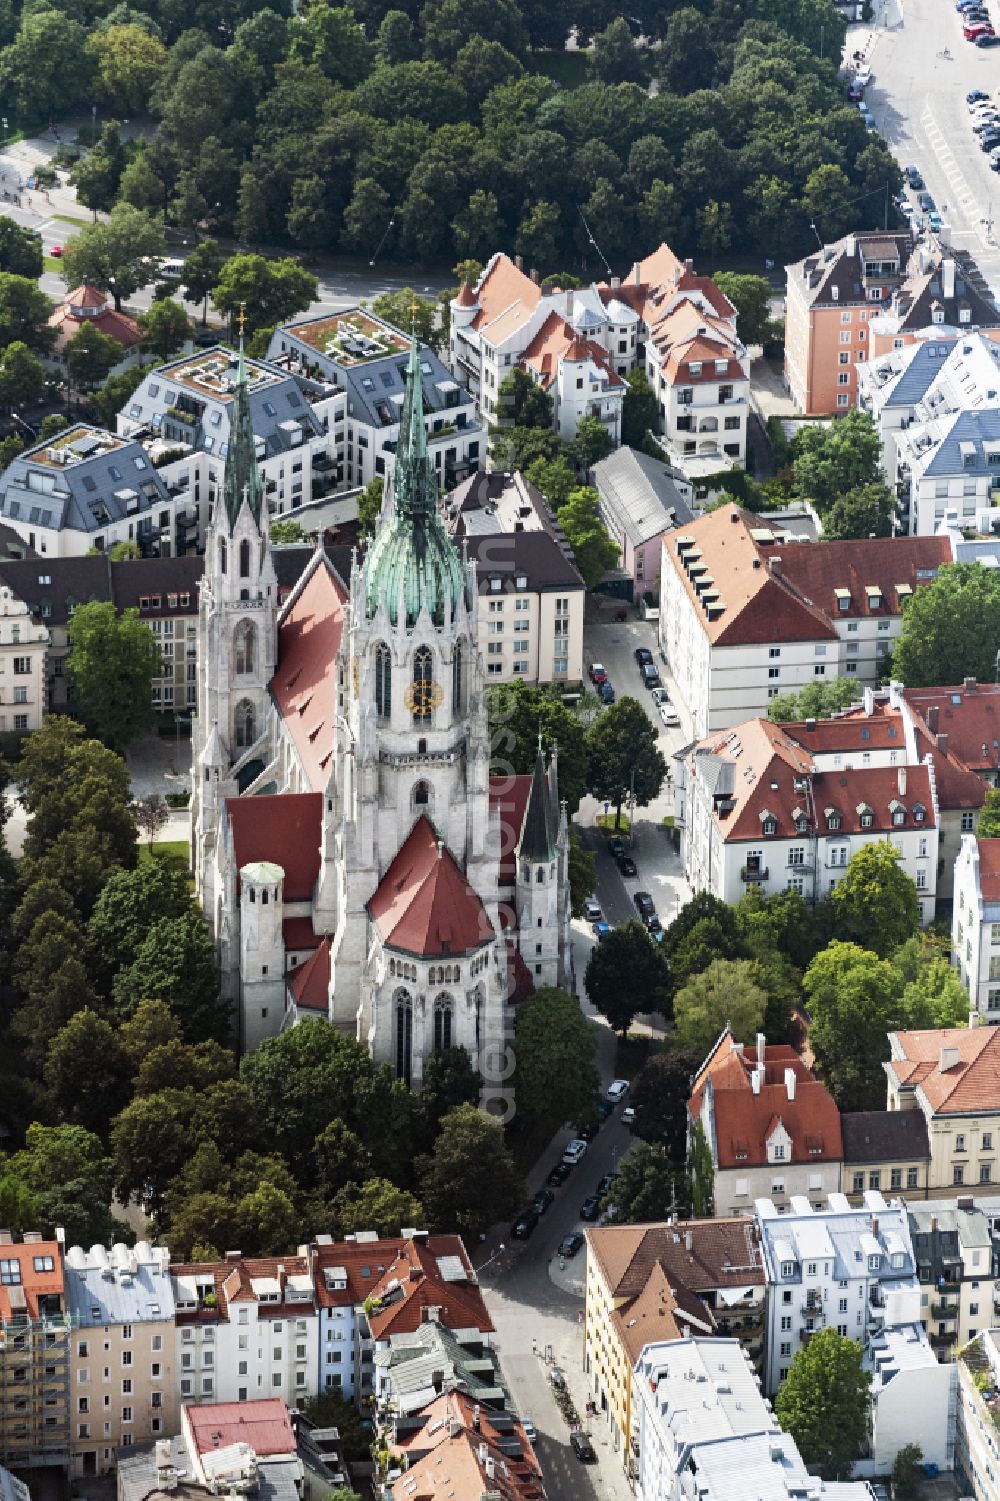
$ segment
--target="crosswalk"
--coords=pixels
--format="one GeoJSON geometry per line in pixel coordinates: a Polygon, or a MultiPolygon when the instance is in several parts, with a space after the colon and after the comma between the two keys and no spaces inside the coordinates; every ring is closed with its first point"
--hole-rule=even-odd
{"type": "Polygon", "coordinates": [[[928,103],[920,117],[920,123],[929,144],[944,171],[951,195],[946,212],[944,204],[939,207],[945,222],[955,223],[955,205],[960,208],[965,221],[964,225],[954,227],[972,229],[985,246],[986,240],[981,231],[977,199],[961,170],[946,136],[936,120],[932,106],[928,103]]]}

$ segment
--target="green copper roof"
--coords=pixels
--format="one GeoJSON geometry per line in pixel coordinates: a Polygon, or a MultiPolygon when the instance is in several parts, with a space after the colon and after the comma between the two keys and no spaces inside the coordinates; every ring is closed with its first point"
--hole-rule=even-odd
{"type": "Polygon", "coordinates": [[[383,595],[391,622],[397,625],[401,598],[407,626],[414,624],[424,604],[436,624],[444,620],[446,599],[453,613],[464,593],[464,578],[461,560],[441,521],[437,503],[437,481],[427,447],[418,345],[414,334],[411,345],[392,482],[390,519],[377,532],[366,557],[363,572],[366,613],[372,617],[383,595]]]}
{"type": "Polygon", "coordinates": [[[245,496],[258,527],[261,518],[262,490],[255,454],[255,440],[251,420],[242,330],[240,334],[236,384],[233,397],[227,455],[224,468],[223,493],[230,532],[234,526],[245,496]]]}
{"type": "Polygon", "coordinates": [[[558,829],[545,772],[544,760],[539,735],[539,745],[520,843],[520,856],[527,860],[549,862],[555,858],[557,847],[558,829]]]}

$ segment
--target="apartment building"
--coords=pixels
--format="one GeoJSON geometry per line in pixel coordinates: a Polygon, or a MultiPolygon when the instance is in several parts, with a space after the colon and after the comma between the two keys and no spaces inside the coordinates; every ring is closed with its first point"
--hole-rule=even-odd
{"type": "Polygon", "coordinates": [[[953,1359],[956,1349],[963,1349],[984,1327],[993,1327],[997,1316],[997,1298],[993,1280],[997,1263],[988,1217],[969,1197],[925,1206],[907,1206],[918,1281],[920,1285],[921,1320],[939,1360],[953,1359]]]}
{"type": "MultiPolygon", "coordinates": [[[[410,337],[363,308],[356,307],[318,316],[309,316],[275,327],[268,350],[269,363],[321,385],[346,393],[342,479],[344,486],[364,486],[377,477],[386,477],[394,464],[410,343],[410,337]]],[[[428,447],[440,488],[449,489],[478,467],[486,455],[486,429],[477,416],[474,401],[429,346],[421,345],[419,352],[423,401],[428,447]]]]}
{"type": "Polygon", "coordinates": [[[376,1352],[376,1398],[382,1419],[412,1415],[442,1395],[460,1389],[474,1404],[513,1413],[513,1406],[496,1351],[490,1345],[482,1332],[474,1328],[453,1330],[429,1316],[413,1330],[391,1334],[376,1352]]]}
{"type": "Polygon", "coordinates": [[[770,700],[819,680],[853,676],[861,686],[877,682],[886,672],[906,601],[952,557],[947,537],[904,538],[816,543],[796,541],[788,529],[730,503],[665,537],[660,590],[659,641],[699,736],[766,712],[770,700]]]}
{"type": "Polygon", "coordinates": [[[648,1343],[637,1365],[634,1377],[638,1471],[635,1484],[636,1501],[730,1501],[739,1494],[760,1501],[785,1501],[792,1495],[819,1501],[870,1501],[870,1491],[864,1483],[841,1482],[830,1486],[808,1473],[793,1438],[781,1429],[769,1403],[762,1397],[752,1365],[736,1341],[692,1339],[648,1343]]]}
{"type": "Polygon", "coordinates": [[[887,1110],[919,1109],[926,1121],[931,1152],[928,1186],[929,1198],[953,1195],[956,1190],[995,1184],[998,1180],[998,1148],[1000,1144],[1000,1088],[997,1084],[1000,1030],[996,1025],[889,1033],[890,1059],[884,1065],[887,1077],[887,1110]]]}
{"type": "Polygon", "coordinates": [[[1000,839],[981,839],[967,833],[963,838],[955,865],[955,885],[952,921],[952,959],[968,992],[971,1007],[983,1020],[996,1021],[1000,1016],[1000,839]]]}
{"type": "Polygon", "coordinates": [[[955,1473],[962,1494],[976,1501],[1000,1501],[1000,1334],[994,1330],[985,1330],[959,1352],[957,1363],[957,1387],[955,1473]]]}
{"type": "Polygon", "coordinates": [[[681,856],[687,878],[695,890],[708,890],[730,904],[737,901],[749,884],[769,894],[792,889],[814,902],[828,895],[844,877],[853,855],[868,845],[889,841],[903,870],[914,880],[925,925],[934,918],[937,891],[938,813],[933,761],[917,765],[844,765],[844,753],[819,749],[826,742],[835,744],[852,736],[840,723],[828,737],[826,722],[811,728],[756,719],[700,740],[675,762],[675,821],[681,832],[681,856]]]}
{"type": "Polygon", "coordinates": [[[443,1489],[454,1489],[456,1496],[481,1497],[492,1493],[502,1496],[504,1501],[545,1501],[541,1469],[521,1423],[513,1414],[474,1402],[463,1392],[456,1390],[433,1400],[416,1413],[390,1418],[389,1431],[392,1453],[403,1456],[404,1472],[388,1489],[394,1501],[414,1501],[414,1496],[433,1496],[443,1489]]]}
{"type": "Polygon", "coordinates": [[[67,1304],[63,1272],[61,1239],[44,1240],[38,1232],[25,1232],[21,1242],[15,1241],[10,1231],[0,1229],[0,1462],[17,1470],[70,1465],[70,1349],[73,1319],[67,1304]]]}
{"type": "Polygon", "coordinates": [[[889,1470],[900,1447],[918,1440],[926,1461],[949,1469],[953,1444],[949,1408],[954,1373],[937,1362],[920,1321],[920,1295],[906,1209],[902,1203],[887,1204],[880,1192],[868,1191],[863,1209],[853,1209],[843,1194],[831,1194],[826,1205],[817,1210],[804,1198],[795,1198],[788,1212],[780,1212],[771,1200],[760,1199],[755,1207],[768,1286],[766,1354],[763,1378],[764,1391],[773,1396],[786,1376],[795,1354],[818,1331],[830,1327],[862,1344],[872,1380],[870,1457],[876,1475],[889,1470]]]}
{"type": "Polygon", "coordinates": [[[925,1121],[919,1112],[866,1111],[841,1113],[841,1128],[844,1153],[841,1189],[855,1208],[863,1205],[865,1191],[876,1191],[905,1195],[908,1202],[926,1198],[931,1154],[925,1121]]]}
{"type": "Polygon", "coordinates": [[[269,1396],[292,1406],[319,1390],[318,1319],[309,1260],[302,1256],[251,1258],[233,1250],[220,1262],[177,1264],[170,1266],[176,1314],[175,1364],[182,1403],[246,1402],[269,1396]]]}
{"type": "Polygon", "coordinates": [[[73,1476],[86,1478],[114,1470],[116,1450],[175,1433],[178,1420],[174,1303],[166,1249],[140,1241],[132,1248],[94,1246],[89,1252],[76,1245],[66,1250],[64,1272],[67,1308],[73,1323],[70,1364],[71,1450],[73,1476]]]}
{"type": "MultiPolygon", "coordinates": [[[[279,1399],[259,1399],[235,1404],[181,1405],[179,1431],[148,1446],[136,1446],[118,1451],[117,1501],[154,1501],[168,1494],[180,1501],[206,1501],[210,1496],[254,1496],[272,1501],[314,1501],[319,1468],[327,1468],[307,1443],[301,1452],[287,1406],[279,1399]]],[[[346,1482],[346,1473],[333,1468],[336,1483],[346,1482]]]]}
{"type": "Polygon", "coordinates": [[[583,676],[583,635],[586,588],[561,528],[541,493],[519,472],[478,471],[443,500],[447,528],[476,566],[479,595],[478,644],[488,680],[509,681],[520,679],[532,684],[579,683],[583,676]]]}
{"type": "Polygon", "coordinates": [[[688,1104],[690,1126],[701,1123],[711,1154],[714,1172],[714,1212],[718,1218],[748,1214],[757,1198],[764,1195],[784,1204],[811,1198],[819,1204],[840,1185],[843,1149],[839,1114],[832,1097],[790,1046],[768,1044],[761,1033],[752,1052],[734,1041],[728,1025],[696,1076],[688,1104]]]}
{"type": "Polygon", "coordinates": [[[29,606],[0,575],[0,733],[27,732],[39,728],[46,708],[46,666],[51,637],[46,625],[34,616],[29,606]]]}
{"type": "Polygon", "coordinates": [[[631,1443],[633,1372],[645,1346],[653,1340],[713,1336],[737,1338],[752,1360],[759,1360],[763,1347],[764,1276],[754,1220],[748,1217],[725,1220],[700,1220],[644,1226],[607,1225],[586,1230],[587,1255],[584,1368],[598,1413],[608,1425],[612,1446],[630,1477],[635,1475],[637,1457],[631,1443]]]}
{"type": "Polygon", "coordinates": [[[977,287],[983,282],[970,258],[930,243],[914,244],[910,231],[892,233],[874,232],[847,235],[786,268],[785,382],[799,409],[807,416],[837,415],[858,404],[859,370],[873,358],[930,335],[947,337],[995,326],[1000,319],[992,303],[977,287]]]}
{"type": "Polygon", "coordinates": [[[599,512],[609,534],[619,546],[621,568],[630,576],[633,600],[637,601],[650,593],[658,603],[663,540],[668,533],[690,524],[694,517],[689,504],[693,496],[693,487],[673,465],[627,446],[623,446],[597,463],[590,474],[599,498],[599,512]]]}

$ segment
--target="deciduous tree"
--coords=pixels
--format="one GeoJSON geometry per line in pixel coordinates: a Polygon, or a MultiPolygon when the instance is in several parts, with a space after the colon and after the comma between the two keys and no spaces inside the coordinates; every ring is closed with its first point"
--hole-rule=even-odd
{"type": "Polygon", "coordinates": [[[622,444],[639,449],[643,447],[648,433],[657,431],[658,411],[656,397],[643,370],[637,368],[626,375],[626,388],[622,411],[622,444]]]}
{"type": "Polygon", "coordinates": [[[82,324],[69,338],[63,351],[70,383],[79,392],[88,391],[104,382],[115,365],[121,361],[125,350],[119,341],[104,333],[88,320],[82,324]]]}
{"type": "Polygon", "coordinates": [[[0,349],[21,341],[36,352],[44,352],[52,343],[52,333],[47,322],[53,310],[52,301],[26,276],[4,271],[0,273],[0,349]]]}
{"type": "MultiPolygon", "coordinates": [[[[530,773],[534,770],[540,732],[544,751],[558,746],[557,768],[559,797],[566,801],[570,816],[574,815],[587,788],[587,756],[586,733],[582,720],[564,703],[559,693],[548,687],[515,682],[497,686],[489,692],[492,774],[505,777],[530,773]]],[[[497,790],[502,798],[505,794],[505,788],[501,784],[497,790]]]]}
{"type": "Polygon", "coordinates": [[[316,277],[307,271],[294,259],[269,260],[262,255],[237,253],[224,262],[211,295],[217,309],[232,320],[244,305],[247,325],[251,332],[258,327],[286,321],[296,313],[304,311],[318,296],[318,283],[316,277]]]}
{"type": "Polygon", "coordinates": [[[607,1019],[614,1030],[624,1036],[638,1013],[659,1011],[669,1018],[672,1014],[670,968],[660,944],[654,941],[642,923],[634,919],[613,928],[591,951],[584,978],[584,985],[590,1001],[607,1019]]]}
{"type": "Polygon", "coordinates": [[[518,1110],[535,1122],[546,1122],[554,1129],[564,1121],[581,1119],[592,1114],[597,1101],[599,1077],[595,1060],[597,1041],[596,1028],[583,1017],[577,1000],[562,989],[545,986],[518,1006],[515,1021],[516,1073],[513,1080],[518,1110]]]}
{"type": "Polygon", "coordinates": [[[811,963],[802,981],[811,1014],[810,1043],[824,1080],[842,1110],[878,1109],[885,1087],[882,1063],[889,1057],[888,1033],[905,1022],[899,975],[890,963],[858,945],[838,941],[830,944],[811,963]]]}
{"type": "Polygon", "coordinates": [[[902,868],[899,855],[887,838],[862,847],[852,856],[845,875],[835,887],[831,897],[840,936],[884,957],[915,934],[920,924],[920,906],[915,884],[902,868]]]}
{"type": "Polygon", "coordinates": [[[632,697],[624,696],[600,714],[587,735],[588,763],[588,788],[594,796],[612,804],[616,810],[616,828],[620,822],[621,809],[626,797],[634,796],[636,805],[642,808],[658,796],[667,773],[666,763],[658,748],[656,731],[641,705],[632,697]]]}
{"type": "Polygon", "coordinates": [[[858,409],[854,409],[828,426],[805,425],[795,438],[793,471],[796,489],[800,495],[812,500],[822,509],[829,507],[841,496],[860,487],[881,483],[880,459],[881,445],[878,429],[869,414],[858,409]]]}
{"type": "Polygon", "coordinates": [[[213,288],[217,284],[226,258],[215,239],[207,238],[194,247],[184,261],[183,290],[186,301],[202,302],[202,326],[206,326],[208,301],[213,288]]]}
{"type": "Polygon", "coordinates": [[[66,671],[73,685],[76,706],[89,730],[112,749],[122,750],[154,722],[150,684],[162,671],[162,653],[158,642],[135,608],[119,613],[111,602],[94,601],[78,606],[68,627],[70,650],[66,671]]]}
{"type": "Polygon", "coordinates": [[[804,1347],[797,1351],[775,1401],[775,1413],[782,1427],[794,1437],[807,1467],[829,1481],[847,1478],[866,1438],[871,1376],[864,1368],[862,1345],[841,1335],[830,1325],[816,1333],[804,1347]]]}
{"type": "Polygon", "coordinates": [[[960,684],[966,675],[990,682],[995,674],[996,642],[1000,640],[1000,581],[995,572],[976,563],[961,563],[942,566],[934,579],[918,588],[904,610],[902,628],[893,656],[892,672],[908,687],[960,684]]]}
{"type": "Polygon", "coordinates": [[[43,1077],[58,1118],[65,1123],[79,1126],[103,1136],[111,1118],[126,1102],[128,1095],[128,1061],[110,1024],[95,1011],[86,1007],[71,1017],[50,1042],[45,1060],[43,1077]]]}
{"type": "Polygon", "coordinates": [[[42,241],[39,232],[19,225],[12,218],[0,217],[0,274],[12,274],[30,281],[35,281],[42,275],[43,265],[42,241]]]}
{"type": "Polygon", "coordinates": [[[31,1197],[38,1215],[38,1223],[28,1228],[39,1229],[46,1238],[53,1239],[57,1225],[65,1229],[67,1245],[89,1245],[117,1240],[130,1241],[133,1237],[130,1228],[110,1214],[112,1164],[98,1137],[78,1125],[49,1127],[36,1123],[28,1127],[24,1149],[13,1154],[3,1168],[4,1176],[19,1182],[31,1197]]]}
{"type": "Polygon", "coordinates": [[[37,402],[42,396],[45,380],[45,369],[40,359],[24,342],[16,341],[0,351],[0,404],[10,410],[18,405],[37,402]]]}
{"type": "Polygon", "coordinates": [[[202,916],[192,909],[178,917],[161,918],[150,928],[132,964],[118,973],[113,982],[112,991],[117,1013],[123,1019],[132,1015],[141,1001],[150,997],[164,1001],[179,1015],[186,1040],[194,1042],[210,1039],[228,1041],[230,1034],[230,1019],[227,1008],[219,997],[214,946],[202,916]]]}
{"type": "Polygon", "coordinates": [[[359,1186],[352,1183],[339,1190],[333,1201],[332,1208],[338,1239],[360,1230],[374,1229],[380,1237],[398,1237],[403,1227],[421,1227],[424,1217],[422,1206],[415,1196],[384,1178],[372,1177],[359,1186]]]}
{"type": "Polygon", "coordinates": [[[559,523],[572,549],[577,568],[587,588],[594,589],[607,571],[615,565],[619,557],[619,545],[611,538],[599,513],[597,492],[588,487],[580,487],[569,495],[559,511],[559,523]]]}
{"type": "Polygon", "coordinates": [[[674,1013],[678,1038],[685,1046],[704,1059],[728,1022],[736,1041],[752,1044],[758,1032],[762,1031],[768,996],[758,982],[753,963],[749,961],[720,959],[712,962],[703,972],[689,980],[674,996],[674,1013]]]}
{"type": "Polygon", "coordinates": [[[502,1127],[474,1106],[465,1103],[444,1117],[433,1151],[417,1161],[416,1168],[419,1194],[431,1229],[451,1230],[470,1240],[487,1230],[490,1225],[515,1213],[524,1195],[524,1186],[511,1153],[505,1143],[502,1127]]]}
{"type": "Polygon", "coordinates": [[[161,297],[154,301],[148,311],[139,315],[138,320],[142,333],[142,347],[164,360],[179,352],[191,335],[191,326],[186,314],[179,304],[170,297],[161,297]]]}
{"type": "Polygon", "coordinates": [[[628,1102],[636,1113],[632,1132],[642,1140],[664,1146],[672,1159],[682,1162],[685,1158],[688,1113],[687,1104],[693,1079],[705,1056],[682,1046],[672,1046],[654,1055],[643,1067],[632,1083],[628,1102]]]}
{"type": "Polygon", "coordinates": [[[156,218],[130,204],[117,203],[105,221],[87,226],[67,244],[63,259],[64,272],[70,284],[85,283],[112,294],[116,309],[121,310],[122,301],[153,280],[162,244],[162,226],[156,218]]]}
{"type": "Polygon", "coordinates": [[[686,1169],[672,1159],[665,1147],[656,1143],[639,1142],[621,1160],[618,1175],[604,1199],[609,1215],[616,1224],[637,1224],[659,1221],[685,1214],[689,1201],[689,1191],[686,1169]]]}

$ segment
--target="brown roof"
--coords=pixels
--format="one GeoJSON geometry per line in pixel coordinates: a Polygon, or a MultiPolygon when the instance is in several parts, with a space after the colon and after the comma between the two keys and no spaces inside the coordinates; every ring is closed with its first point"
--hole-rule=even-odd
{"type": "Polygon", "coordinates": [[[328,781],[333,748],[333,723],[336,712],[336,661],[344,624],[346,597],[340,580],[325,556],[319,556],[304,576],[285,610],[278,627],[278,662],[270,687],[313,791],[322,793],[328,781]]]}
{"type": "Polygon", "coordinates": [[[532,782],[532,774],[498,774],[490,777],[489,796],[491,816],[495,809],[499,812],[501,843],[500,847],[499,880],[501,886],[514,884],[516,877],[516,852],[519,843],[532,782]]]}
{"type": "Polygon", "coordinates": [[[196,1278],[200,1281],[211,1279],[216,1299],[216,1307],[212,1309],[199,1308],[191,1312],[177,1308],[177,1320],[183,1322],[214,1322],[220,1319],[228,1320],[230,1304],[257,1301],[259,1318],[285,1318],[295,1310],[301,1318],[313,1309],[313,1301],[289,1300],[284,1297],[289,1277],[310,1275],[309,1263],[304,1257],[288,1256],[249,1258],[233,1251],[223,1260],[207,1262],[182,1262],[169,1265],[172,1277],[196,1278]],[[259,1301],[252,1287],[252,1279],[267,1279],[278,1282],[281,1294],[277,1301],[259,1301]]]}
{"type": "Polygon", "coordinates": [[[296,1453],[296,1440],[285,1402],[277,1397],[239,1402],[216,1403],[202,1405],[184,1404],[196,1452],[200,1455],[237,1443],[248,1443],[258,1456],[296,1453]]]}
{"type": "Polygon", "coordinates": [[[902,1031],[890,1034],[893,1055],[885,1067],[901,1087],[918,1090],[934,1115],[992,1114],[1000,1111],[1000,1026],[985,1026],[973,1028],[949,1028],[924,1031],[902,1031]]]}
{"type": "Polygon", "coordinates": [[[928,737],[935,741],[938,735],[947,735],[947,747],[966,768],[992,776],[1000,767],[1000,685],[978,682],[970,677],[962,684],[937,687],[907,688],[903,690],[903,697],[928,737]]]}
{"type": "Polygon", "coordinates": [[[498,253],[491,259],[477,285],[476,296],[480,309],[471,325],[492,344],[499,344],[520,326],[536,306],[541,296],[540,288],[504,254],[498,253]]]}
{"type": "Polygon", "coordinates": [[[319,873],[321,846],[323,799],[321,793],[302,793],[226,798],[225,807],[237,870],[246,864],[268,861],[278,864],[284,871],[283,895],[285,903],[310,900],[319,873]]]}
{"type": "Polygon", "coordinates": [[[1000,838],[979,838],[977,842],[979,858],[979,876],[980,894],[986,902],[1000,901],[1000,838]]]}
{"type": "Polygon", "coordinates": [[[590,1253],[597,1259],[613,1299],[635,1297],[646,1282],[653,1265],[661,1263],[675,1287],[682,1286],[699,1295],[721,1288],[739,1287],[764,1280],[763,1265],[753,1217],[736,1217],[722,1220],[704,1219],[664,1224],[625,1226],[608,1225],[586,1230],[590,1253]]]}
{"type": "Polygon", "coordinates": [[[930,1149],[926,1121],[920,1110],[894,1110],[845,1113],[841,1118],[845,1165],[924,1159],[930,1159],[930,1149]]]}
{"type": "Polygon", "coordinates": [[[944,537],[922,536],[784,544],[768,553],[780,555],[783,575],[793,588],[832,619],[863,617],[885,618],[901,613],[903,601],[918,587],[930,582],[942,565],[951,562],[950,542],[944,537]],[[847,597],[847,608],[841,609],[840,598],[847,597]],[[847,591],[847,595],[838,595],[837,591],[847,591]]]}
{"type": "Polygon", "coordinates": [[[138,343],[142,336],[136,320],[110,306],[104,294],[89,286],[81,286],[70,292],[61,304],[55,308],[48,321],[49,327],[55,330],[53,349],[60,354],[69,340],[85,324],[90,324],[106,336],[114,339],[126,350],[138,343]],[[80,317],[73,315],[72,308],[95,307],[101,309],[96,315],[80,317]]]}
{"type": "Polygon", "coordinates": [[[459,306],[470,307],[477,305],[477,298],[468,281],[464,281],[455,300],[459,306]]]}
{"type": "Polygon", "coordinates": [[[288,987],[298,1007],[309,1010],[316,1010],[325,1014],[328,1010],[331,969],[331,940],[327,936],[319,944],[306,962],[293,970],[288,977],[288,987]]]}
{"type": "Polygon", "coordinates": [[[413,1333],[427,1318],[426,1309],[437,1309],[436,1320],[449,1329],[491,1332],[494,1328],[463,1243],[459,1236],[437,1236],[431,1240],[408,1238],[400,1241],[397,1249],[371,1293],[378,1305],[369,1312],[369,1324],[376,1340],[388,1339],[391,1334],[413,1333]],[[451,1262],[447,1276],[442,1269],[443,1257],[451,1262]]]}
{"type": "Polygon", "coordinates": [[[464,1429],[478,1433],[486,1442],[501,1445],[517,1440],[520,1444],[525,1465],[539,1478],[541,1473],[531,1445],[526,1437],[520,1420],[507,1413],[502,1414],[487,1404],[477,1403],[466,1393],[457,1389],[443,1394],[427,1404],[417,1414],[407,1415],[405,1431],[398,1423],[392,1441],[393,1450],[407,1455],[411,1465],[419,1458],[440,1448],[450,1437],[449,1424],[460,1423],[464,1429]],[[409,1425],[418,1419],[422,1425],[414,1431],[409,1425]],[[496,1419],[501,1419],[501,1426],[497,1426],[496,1419]]]}
{"type": "Polygon", "coordinates": [[[423,957],[465,954],[477,949],[494,938],[494,930],[483,903],[426,816],[421,816],[397,853],[367,906],[386,946],[423,957]]]}
{"type": "Polygon", "coordinates": [[[404,1475],[391,1486],[393,1501],[477,1501],[486,1496],[502,1501],[545,1501],[540,1472],[529,1444],[518,1455],[510,1454],[482,1433],[464,1426],[452,1436],[445,1425],[445,1435],[438,1447],[408,1467],[404,1475]]]}

